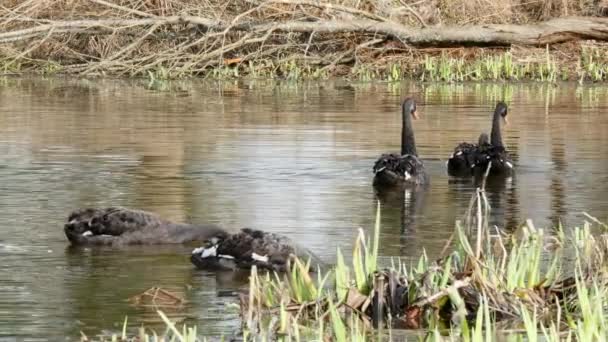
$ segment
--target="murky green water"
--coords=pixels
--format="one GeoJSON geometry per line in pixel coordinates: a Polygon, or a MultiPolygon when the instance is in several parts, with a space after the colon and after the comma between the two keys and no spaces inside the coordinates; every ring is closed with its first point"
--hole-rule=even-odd
{"type": "Polygon", "coordinates": [[[453,222],[464,213],[473,190],[471,182],[448,179],[444,161],[459,141],[474,141],[481,131],[489,131],[491,114],[495,101],[506,97],[511,106],[505,140],[517,163],[516,177],[490,189],[489,198],[494,208],[492,222],[512,228],[530,217],[539,226],[549,226],[560,220],[567,225],[581,224],[584,210],[605,220],[608,210],[608,88],[567,85],[476,85],[298,84],[260,82],[195,83],[183,82],[151,84],[145,81],[30,79],[0,79],[0,315],[0,337],[17,336],[39,339],[78,338],[80,329],[90,335],[119,330],[126,314],[132,327],[156,321],[155,312],[129,306],[127,299],[153,286],[162,286],[185,294],[189,305],[169,314],[198,324],[201,335],[235,334],[240,324],[236,311],[226,304],[238,302],[232,293],[243,282],[194,269],[188,261],[190,248],[178,246],[132,247],[124,249],[69,249],[61,226],[69,211],[76,207],[120,205],[151,210],[173,220],[219,223],[233,230],[248,226],[289,235],[332,263],[338,246],[348,253],[358,228],[372,229],[375,210],[371,168],[380,153],[399,150],[400,119],[399,100],[408,93],[417,97],[423,117],[414,123],[418,149],[432,178],[430,190],[389,202],[382,214],[382,256],[417,257],[424,247],[431,257],[438,254],[451,233],[453,222]]]}

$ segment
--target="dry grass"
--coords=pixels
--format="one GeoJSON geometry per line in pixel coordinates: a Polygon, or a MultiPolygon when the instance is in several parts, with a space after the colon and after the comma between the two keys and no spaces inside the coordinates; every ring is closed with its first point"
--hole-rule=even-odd
{"type": "Polygon", "coordinates": [[[9,21],[18,26],[23,19],[50,19],[103,18],[111,16],[123,16],[128,13],[118,7],[133,9],[131,15],[143,14],[161,16],[186,15],[214,16],[218,19],[233,19],[247,11],[248,18],[269,18],[282,19],[296,15],[307,15],[318,18],[349,16],[339,10],[330,10],[322,5],[330,4],[337,8],[341,6],[413,26],[425,25],[448,24],[525,23],[560,17],[578,15],[586,16],[603,15],[607,1],[599,0],[401,0],[388,1],[354,0],[308,1],[314,5],[299,9],[300,13],[294,9],[303,5],[282,1],[273,1],[269,2],[236,0],[230,1],[207,0],[203,1],[187,0],[5,0],[0,8],[1,25],[7,25],[9,21]],[[13,18],[16,13],[21,14],[21,19],[13,18]],[[16,20],[6,20],[11,17],[16,20]]]}
{"type": "MultiPolygon", "coordinates": [[[[51,29],[45,34],[29,37],[27,31],[18,36],[0,36],[0,69],[5,73],[35,72],[127,76],[146,76],[152,78],[177,78],[202,75],[224,78],[246,74],[253,77],[280,77],[289,78],[343,76],[381,78],[395,75],[394,65],[399,65],[398,73],[408,76],[420,76],[424,57],[438,55],[434,49],[419,50],[386,35],[362,33],[275,32],[273,28],[262,31],[232,30],[236,26],[260,22],[269,22],[364,19],[379,22],[390,21],[417,28],[456,24],[527,23],[563,16],[601,14],[604,10],[603,3],[596,0],[508,0],[504,1],[490,0],[334,0],[323,2],[308,0],[221,1],[213,0],[5,0],[0,8],[0,32],[39,28],[43,25],[63,21],[116,19],[124,22],[93,25],[59,34],[51,29]],[[225,29],[207,30],[196,24],[182,20],[186,15],[221,22],[225,29]],[[130,25],[128,21],[173,17],[177,19],[162,24],[130,25]]],[[[449,49],[439,52],[457,55],[464,60],[504,52],[504,50],[449,49]]]]}

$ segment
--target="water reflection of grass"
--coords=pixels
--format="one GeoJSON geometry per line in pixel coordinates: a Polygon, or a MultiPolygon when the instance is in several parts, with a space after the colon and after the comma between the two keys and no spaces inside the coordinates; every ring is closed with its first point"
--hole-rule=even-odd
{"type": "MultiPolygon", "coordinates": [[[[483,190],[478,190],[471,200],[468,213],[462,222],[458,222],[452,238],[446,245],[444,256],[434,262],[423,254],[415,265],[407,265],[395,259],[389,267],[380,267],[377,262],[379,245],[380,213],[378,209],[373,239],[367,240],[362,231],[356,238],[351,265],[347,265],[339,251],[336,267],[327,273],[311,272],[310,265],[294,259],[291,272],[284,275],[262,274],[252,269],[247,294],[240,298],[244,340],[310,340],[359,341],[380,335],[389,339],[395,330],[381,330],[382,327],[413,329],[425,336],[425,340],[461,339],[465,341],[489,341],[504,333],[515,334],[515,340],[536,340],[540,337],[549,341],[566,340],[605,340],[608,334],[608,323],[604,314],[608,304],[608,275],[606,265],[608,242],[605,234],[592,234],[591,224],[587,222],[568,236],[560,226],[552,236],[529,221],[510,235],[488,225],[489,208],[483,190]]],[[[180,331],[159,311],[172,338],[179,341],[195,341],[196,329],[185,327],[180,331]]],[[[604,232],[607,226],[588,215],[604,232]]],[[[152,340],[142,330],[140,340],[152,340]]]]}

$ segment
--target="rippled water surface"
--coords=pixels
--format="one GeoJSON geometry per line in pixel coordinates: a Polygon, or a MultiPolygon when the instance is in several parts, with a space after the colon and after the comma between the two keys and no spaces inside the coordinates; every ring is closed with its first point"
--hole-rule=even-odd
{"type": "Polygon", "coordinates": [[[132,326],[156,321],[154,312],[130,306],[126,299],[156,285],[177,291],[187,297],[188,305],[170,315],[197,324],[202,335],[233,335],[240,326],[237,313],[229,304],[238,302],[233,293],[244,281],[194,269],[189,260],[190,246],[132,247],[121,249],[69,249],[61,227],[70,210],[78,207],[119,205],[150,210],[172,220],[219,223],[232,230],[247,226],[287,234],[312,250],[329,263],[334,262],[337,247],[349,252],[358,229],[372,229],[376,202],[371,185],[371,166],[380,153],[399,151],[401,122],[398,103],[408,93],[417,97],[422,118],[414,122],[418,149],[432,178],[429,190],[388,200],[382,213],[381,253],[385,256],[417,257],[424,248],[430,256],[438,256],[456,221],[464,214],[475,185],[447,177],[444,163],[455,145],[463,140],[474,141],[481,131],[489,131],[491,114],[495,101],[505,98],[510,106],[510,123],[503,136],[518,165],[516,174],[510,181],[493,184],[489,191],[493,223],[511,229],[531,217],[537,226],[551,226],[559,221],[570,226],[582,223],[584,211],[606,220],[608,209],[608,88],[567,85],[459,85],[233,82],[221,83],[149,83],[145,81],[33,79],[0,79],[0,336],[21,336],[36,339],[78,338],[81,330],[90,335],[119,330],[126,314],[132,326]]]}

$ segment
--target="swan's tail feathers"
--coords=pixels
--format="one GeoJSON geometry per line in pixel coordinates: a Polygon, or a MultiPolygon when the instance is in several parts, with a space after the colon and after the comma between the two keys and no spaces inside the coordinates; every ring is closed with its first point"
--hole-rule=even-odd
{"type": "Polygon", "coordinates": [[[478,146],[474,144],[463,142],[456,147],[453,152],[448,159],[447,166],[448,174],[452,176],[471,176],[472,172],[472,169],[475,165],[475,159],[478,152],[478,146]]]}
{"type": "Polygon", "coordinates": [[[514,166],[511,158],[509,154],[503,146],[490,146],[482,152],[480,152],[477,161],[476,167],[477,167],[485,171],[487,167],[488,163],[492,163],[492,167],[490,171],[490,175],[509,175],[513,172],[514,166]]]}
{"type": "Polygon", "coordinates": [[[416,156],[411,155],[383,154],[376,162],[373,168],[374,174],[374,187],[392,187],[404,182],[409,183],[421,183],[424,178],[424,167],[421,161],[416,156]]]}
{"type": "Polygon", "coordinates": [[[377,187],[388,187],[393,186],[399,183],[401,179],[393,170],[384,169],[381,171],[376,173],[373,181],[373,185],[377,187]]]}

